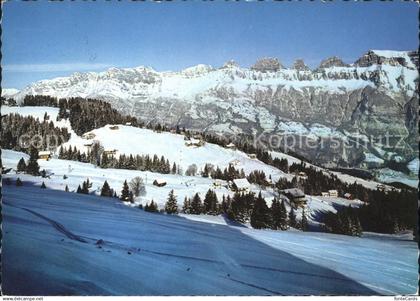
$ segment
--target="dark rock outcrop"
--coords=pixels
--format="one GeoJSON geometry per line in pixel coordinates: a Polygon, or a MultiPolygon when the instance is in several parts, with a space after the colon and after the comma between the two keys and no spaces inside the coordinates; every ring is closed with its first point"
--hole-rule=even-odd
{"type": "Polygon", "coordinates": [[[339,57],[333,56],[322,61],[320,64],[319,68],[323,68],[338,67],[348,67],[349,65],[344,63],[339,57]]]}
{"type": "MultiPolygon", "coordinates": [[[[368,67],[374,65],[379,65],[386,64],[392,66],[401,66],[408,67],[408,62],[405,55],[398,56],[398,52],[391,56],[381,55],[381,52],[370,51],[365,54],[355,62],[355,66],[364,67],[368,67]]],[[[416,52],[410,52],[406,54],[411,58],[411,61],[418,66],[418,54],[416,57],[416,52]],[[415,60],[417,57],[417,61],[415,60]],[[414,62],[413,60],[414,57],[414,62]]]]}
{"type": "Polygon", "coordinates": [[[302,59],[297,59],[294,63],[292,67],[294,69],[300,71],[306,71],[310,70],[308,66],[306,65],[302,59]]]}
{"type": "Polygon", "coordinates": [[[284,68],[277,58],[264,58],[257,60],[257,62],[251,67],[251,71],[252,70],[263,72],[275,72],[279,70],[284,68]]]}

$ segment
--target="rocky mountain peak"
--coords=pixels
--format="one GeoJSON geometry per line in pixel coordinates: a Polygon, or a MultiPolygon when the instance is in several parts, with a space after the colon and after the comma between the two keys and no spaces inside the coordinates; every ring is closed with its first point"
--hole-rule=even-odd
{"type": "Polygon", "coordinates": [[[348,67],[349,65],[344,63],[341,58],[337,57],[338,56],[334,56],[321,61],[319,68],[342,67],[348,67]]]}
{"type": "Polygon", "coordinates": [[[239,68],[239,67],[238,63],[233,60],[230,60],[223,64],[222,68],[221,66],[222,70],[224,68],[230,68],[235,67],[239,68]]]}
{"type": "Polygon", "coordinates": [[[300,71],[306,71],[311,69],[306,65],[302,59],[297,59],[294,63],[292,67],[294,69],[300,71]]]}
{"type": "Polygon", "coordinates": [[[392,66],[402,66],[410,68],[415,68],[415,66],[418,66],[418,53],[415,51],[410,52],[402,51],[377,50],[376,50],[370,50],[355,62],[355,65],[361,67],[366,67],[374,65],[379,65],[386,64],[392,66]]]}
{"type": "Polygon", "coordinates": [[[284,68],[283,66],[277,58],[272,58],[268,57],[266,58],[262,58],[257,60],[257,61],[251,68],[251,70],[254,70],[262,72],[276,72],[284,68]]]}
{"type": "Polygon", "coordinates": [[[410,58],[412,62],[416,67],[418,70],[419,68],[419,52],[417,51],[409,51],[407,54],[410,58]]]}

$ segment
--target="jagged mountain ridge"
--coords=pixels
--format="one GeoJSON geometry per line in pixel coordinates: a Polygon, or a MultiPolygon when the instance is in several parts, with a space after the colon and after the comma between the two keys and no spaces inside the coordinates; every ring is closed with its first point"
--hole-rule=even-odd
{"type": "Polygon", "coordinates": [[[246,133],[288,133],[305,136],[309,139],[327,138],[331,136],[347,139],[355,133],[368,136],[377,136],[387,132],[404,136],[404,149],[385,153],[374,148],[367,150],[355,150],[342,154],[342,149],[333,154],[328,148],[306,149],[302,148],[295,151],[319,163],[354,164],[362,160],[364,151],[372,152],[375,156],[386,159],[395,152],[407,160],[415,156],[418,118],[417,111],[418,97],[416,93],[418,85],[418,52],[386,51],[373,50],[368,52],[352,64],[345,64],[341,59],[334,57],[322,61],[318,68],[311,70],[301,60],[297,60],[292,69],[285,68],[277,58],[260,59],[252,68],[241,68],[231,60],[218,69],[202,64],[176,72],[158,72],[149,67],[123,68],[112,68],[103,72],[76,73],[68,77],[40,81],[30,85],[13,97],[19,101],[26,95],[49,95],[57,97],[76,97],[95,98],[107,100],[116,108],[125,113],[129,113],[147,121],[152,121],[227,134],[246,133]]]}

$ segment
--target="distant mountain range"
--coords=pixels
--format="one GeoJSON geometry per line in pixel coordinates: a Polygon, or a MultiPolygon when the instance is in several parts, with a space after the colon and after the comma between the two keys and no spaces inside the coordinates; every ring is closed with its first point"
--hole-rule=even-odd
{"type": "MultiPolygon", "coordinates": [[[[320,164],[332,166],[364,166],[392,159],[407,162],[417,156],[418,94],[418,53],[414,51],[397,51],[371,50],[351,64],[345,64],[338,56],[323,60],[318,68],[310,70],[302,60],[297,60],[291,68],[285,68],[277,58],[261,58],[250,68],[242,68],[231,60],[218,69],[205,65],[199,65],[177,72],[158,72],[149,67],[123,68],[112,68],[103,72],[74,73],[70,76],[36,82],[19,91],[7,91],[9,97],[22,101],[25,95],[50,95],[58,98],[69,97],[95,98],[109,101],[116,109],[136,116],[146,121],[177,125],[217,133],[231,134],[244,133],[250,134],[273,133],[299,135],[312,140],[328,139],[335,137],[344,141],[353,140],[358,137],[376,137],[389,133],[403,137],[402,148],[397,149],[371,144],[364,148],[339,149],[335,151],[321,146],[314,149],[298,147],[296,152],[320,164]]],[[[393,145],[399,141],[390,141],[393,145]]]]}

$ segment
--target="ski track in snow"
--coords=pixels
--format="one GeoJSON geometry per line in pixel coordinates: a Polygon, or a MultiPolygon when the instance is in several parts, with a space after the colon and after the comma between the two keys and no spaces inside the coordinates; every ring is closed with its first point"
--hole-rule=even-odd
{"type": "Polygon", "coordinates": [[[24,210],[46,221],[52,225],[56,230],[63,234],[67,237],[72,240],[78,241],[83,243],[87,243],[87,241],[75,234],[66,229],[63,225],[47,217],[32,210],[25,208],[13,205],[6,201],[2,201],[4,205],[10,206],[24,210]]]}

